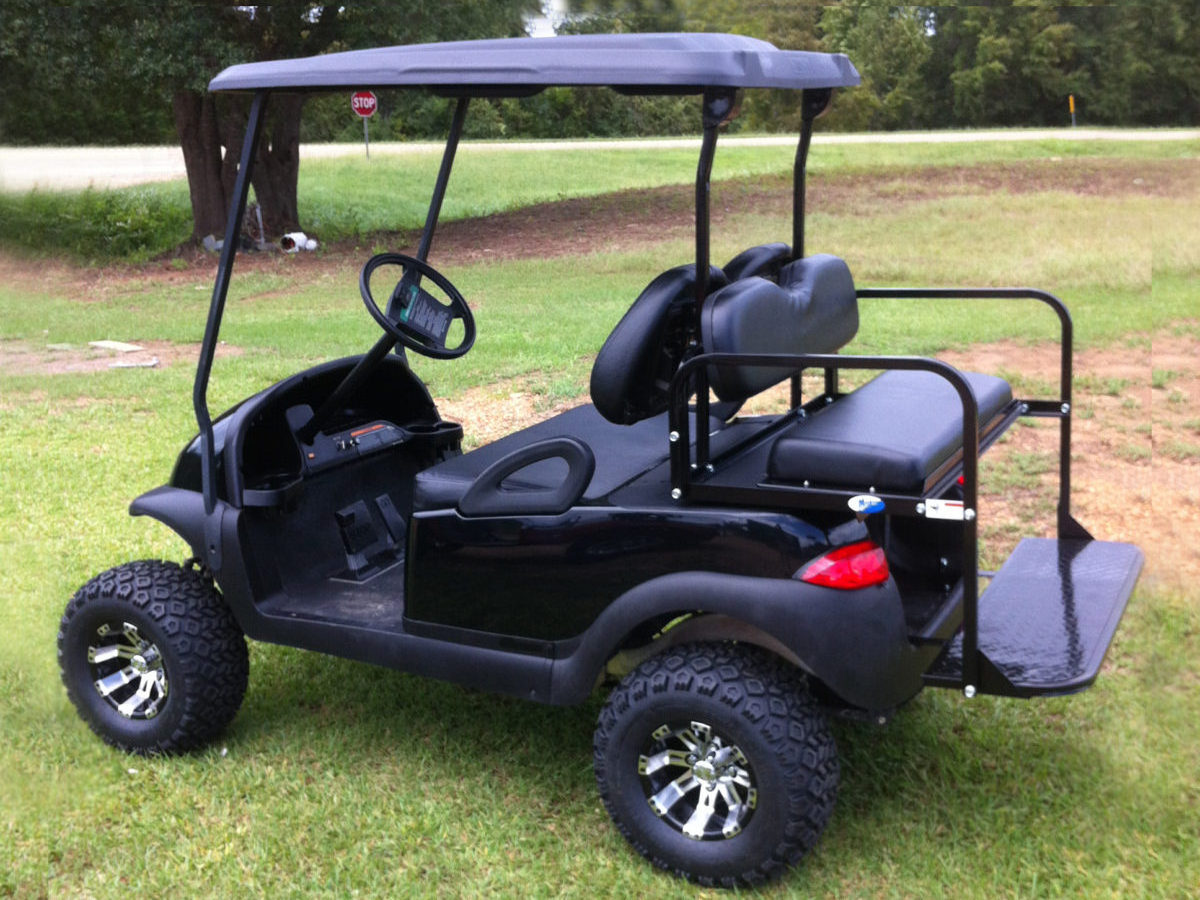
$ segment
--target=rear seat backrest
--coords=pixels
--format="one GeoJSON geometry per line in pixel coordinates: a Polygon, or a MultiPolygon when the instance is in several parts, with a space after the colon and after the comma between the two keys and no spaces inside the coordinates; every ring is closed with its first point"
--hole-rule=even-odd
{"type": "MultiPolygon", "coordinates": [[[[762,353],[833,353],[852,340],[858,329],[857,301],[852,277],[844,260],[831,255],[819,254],[797,260],[781,268],[778,285],[761,277],[743,278],[709,295],[701,312],[702,342],[706,352],[749,354],[762,353]]],[[[710,367],[710,385],[721,401],[741,402],[790,376],[790,369],[710,367]]]]}

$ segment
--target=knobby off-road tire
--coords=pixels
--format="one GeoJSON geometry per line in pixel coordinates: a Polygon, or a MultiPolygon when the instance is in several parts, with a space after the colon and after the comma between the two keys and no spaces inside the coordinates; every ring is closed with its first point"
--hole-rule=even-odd
{"type": "Polygon", "coordinates": [[[700,884],[730,887],[760,883],[777,877],[815,846],[832,813],[839,779],[836,746],[825,719],[805,689],[803,678],[796,670],[757,647],[730,644],[691,644],[673,648],[641,664],[615,689],[601,713],[594,741],[594,765],[600,793],[614,823],[635,849],[658,866],[700,884]]]}
{"type": "Polygon", "coordinates": [[[244,635],[209,577],[195,569],[159,560],[131,562],[101,573],[80,588],[65,610],[58,636],[58,659],[66,692],[84,720],[105,741],[127,752],[149,755],[181,752],[199,747],[217,736],[235,716],[245,692],[248,674],[248,656],[244,635]]]}

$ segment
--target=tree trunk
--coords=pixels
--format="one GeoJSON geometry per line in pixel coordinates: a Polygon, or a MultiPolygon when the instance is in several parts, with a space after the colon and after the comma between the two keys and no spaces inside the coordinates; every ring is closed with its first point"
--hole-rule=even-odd
{"type": "Polygon", "coordinates": [[[298,181],[300,120],[304,96],[297,94],[274,94],[270,99],[263,137],[260,141],[252,178],[256,198],[262,211],[265,233],[273,237],[300,229],[297,199],[298,181]]]}
{"type": "MultiPolygon", "coordinates": [[[[227,212],[233,192],[249,108],[246,98],[239,96],[217,98],[209,93],[178,91],[174,96],[174,112],[187,172],[193,212],[193,241],[209,235],[224,237],[227,212]]],[[[300,119],[304,96],[292,94],[275,94],[270,97],[251,177],[255,198],[262,212],[265,238],[272,239],[286,232],[300,230],[297,201],[300,119]]]]}
{"type": "Polygon", "coordinates": [[[223,178],[222,142],[219,132],[213,95],[181,90],[173,94],[173,114],[185,162],[193,214],[193,230],[192,239],[197,241],[210,234],[219,238],[223,236],[231,182],[227,185],[223,178]]]}

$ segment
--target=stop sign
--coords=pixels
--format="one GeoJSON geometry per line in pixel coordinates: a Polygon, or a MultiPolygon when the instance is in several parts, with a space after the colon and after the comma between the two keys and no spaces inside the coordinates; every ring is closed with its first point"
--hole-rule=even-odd
{"type": "Polygon", "coordinates": [[[354,112],[364,119],[372,117],[376,111],[378,105],[376,95],[370,91],[358,91],[353,94],[351,100],[351,105],[354,112]]]}

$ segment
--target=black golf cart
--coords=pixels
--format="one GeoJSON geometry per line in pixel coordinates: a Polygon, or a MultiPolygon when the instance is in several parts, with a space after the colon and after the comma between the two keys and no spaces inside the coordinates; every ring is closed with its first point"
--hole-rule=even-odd
{"type": "Polygon", "coordinates": [[[213,739],[237,712],[247,681],[246,635],[554,704],[581,703],[606,681],[616,682],[595,731],[595,771],[603,800],[622,834],[653,863],[704,883],[745,884],[776,876],[814,846],[832,811],[840,772],[827,715],[883,721],[927,685],[1016,697],[1077,692],[1094,681],[1142,565],[1135,546],[1095,541],[1070,514],[1071,318],[1057,298],[1037,290],[858,289],[841,258],[804,253],[805,166],[815,117],[859,76],[845,56],[781,51],[764,42],[715,33],[521,39],[399,47],[235,66],[215,77],[211,89],[254,94],[226,235],[238,233],[266,103],[273,91],[420,87],[458,100],[417,254],[382,253],[365,262],[358,287],[384,336],[363,355],[314,366],[264,389],[212,421],[205,396],[238,242],[225,241],[192,396],[200,433],[181,453],[169,483],[135,499],[130,512],[162,520],[193,548],[187,563],[133,562],[96,576],[68,604],[57,643],[64,682],[81,715],[104,740],[137,754],[183,751],[213,739]],[[600,347],[589,383],[592,402],[463,454],[461,425],[444,420],[403,351],[450,359],[468,352],[477,336],[469,303],[428,257],[470,98],[531,95],[550,85],[607,86],[626,94],[696,94],[704,127],[696,179],[695,261],[667,261],[600,347]],[[1017,398],[1006,381],[927,358],[838,355],[858,331],[858,299],[865,298],[993,299],[1048,304],[1061,320],[1061,377],[1055,397],[1017,398]],[[720,128],[736,114],[743,88],[802,90],[802,124],[795,160],[793,232],[789,242],[753,246],[718,267],[709,258],[709,179],[720,128]],[[978,571],[977,485],[980,454],[1024,415],[1058,419],[1061,439],[1057,538],[1024,540],[997,573],[978,571]],[[738,415],[750,397],[790,382],[791,408],[779,415],[738,415]],[[853,391],[839,383],[839,372],[863,368],[881,373],[853,391]],[[823,372],[823,390],[805,397],[800,372],[823,372]]]}

